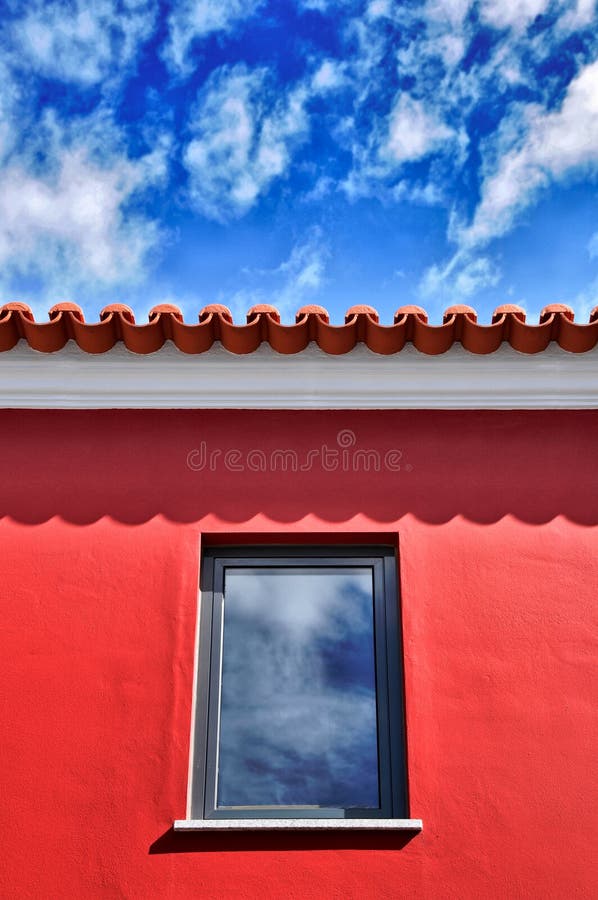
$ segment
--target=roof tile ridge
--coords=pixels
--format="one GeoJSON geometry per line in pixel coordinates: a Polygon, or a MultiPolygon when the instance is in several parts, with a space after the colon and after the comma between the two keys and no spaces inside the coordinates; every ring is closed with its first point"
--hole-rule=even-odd
{"type": "Polygon", "coordinates": [[[34,315],[31,309],[27,304],[17,301],[13,301],[2,305],[0,308],[0,353],[12,349],[21,339],[25,339],[29,343],[26,326],[31,325],[35,325],[34,315]]]}
{"type": "Polygon", "coordinates": [[[544,307],[540,315],[540,322],[550,328],[550,337],[564,350],[577,353],[586,352],[598,344],[598,320],[593,314],[597,311],[593,309],[590,314],[588,323],[576,322],[573,309],[567,305],[554,303],[544,307]]]}
{"type": "Polygon", "coordinates": [[[494,352],[503,342],[523,353],[541,353],[552,341],[569,352],[582,353],[592,349],[598,342],[598,306],[591,310],[588,323],[575,322],[574,312],[568,305],[557,303],[549,304],[542,309],[537,324],[527,323],[524,309],[514,304],[503,304],[496,307],[488,324],[479,323],[475,309],[462,303],[450,306],[444,311],[442,324],[431,325],[426,310],[416,305],[403,305],[396,310],[391,324],[381,324],[377,309],[365,304],[352,305],[347,311],[342,325],[331,324],[328,311],[320,305],[305,305],[297,311],[294,323],[282,324],[279,309],[269,304],[256,304],[248,310],[246,323],[235,324],[230,310],[222,304],[209,304],[200,311],[198,323],[185,323],[180,307],[169,303],[158,304],[150,310],[147,323],[137,323],[132,309],[123,303],[110,304],[101,310],[98,322],[86,322],[82,308],[76,303],[64,301],[51,306],[46,323],[37,321],[27,303],[13,301],[0,306],[0,351],[11,349],[23,338],[35,350],[51,352],[61,349],[68,340],[74,340],[83,351],[91,353],[105,352],[121,341],[133,352],[146,354],[157,350],[169,339],[182,352],[196,354],[205,352],[217,341],[234,354],[249,354],[266,341],[277,353],[289,354],[300,353],[311,341],[333,356],[349,352],[359,343],[364,343],[372,352],[387,355],[399,352],[407,342],[423,353],[435,355],[445,352],[458,342],[471,353],[482,354],[494,352]]]}

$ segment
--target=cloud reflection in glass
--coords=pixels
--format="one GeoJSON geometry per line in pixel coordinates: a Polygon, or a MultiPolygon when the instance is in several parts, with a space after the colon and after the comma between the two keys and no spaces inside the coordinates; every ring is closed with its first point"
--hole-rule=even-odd
{"type": "Polygon", "coordinates": [[[225,577],[218,775],[218,806],[312,806],[342,808],[379,808],[378,759],[372,569],[364,567],[271,568],[227,568],[225,577]]]}

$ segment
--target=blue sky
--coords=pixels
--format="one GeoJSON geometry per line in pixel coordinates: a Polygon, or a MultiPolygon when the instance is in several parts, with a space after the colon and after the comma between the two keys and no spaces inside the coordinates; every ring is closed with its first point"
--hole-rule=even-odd
{"type": "Polygon", "coordinates": [[[371,303],[389,324],[397,307],[410,302],[426,307],[436,323],[450,303],[476,306],[482,321],[489,321],[494,306],[506,302],[524,305],[532,322],[547,302],[569,302],[582,322],[598,302],[598,26],[595,0],[430,0],[394,3],[389,0],[188,0],[171,4],[147,0],[25,3],[7,0],[1,20],[0,93],[0,287],[3,301],[24,300],[40,318],[59,299],[79,302],[92,322],[106,302],[128,302],[141,322],[155,303],[175,302],[192,322],[206,303],[225,303],[240,323],[254,303],[274,303],[288,322],[302,304],[323,304],[339,324],[350,304],[371,303]]]}

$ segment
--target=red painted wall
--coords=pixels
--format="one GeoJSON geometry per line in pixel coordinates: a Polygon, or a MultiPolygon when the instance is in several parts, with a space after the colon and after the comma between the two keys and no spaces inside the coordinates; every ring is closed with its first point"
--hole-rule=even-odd
{"type": "Polygon", "coordinates": [[[596,852],[596,601],[598,581],[598,414],[591,412],[337,412],[135,411],[67,412],[0,412],[0,516],[2,624],[0,631],[3,707],[0,895],[13,898],[459,898],[592,898],[598,895],[596,852]],[[411,814],[424,820],[424,833],[409,841],[390,835],[172,835],[171,823],[185,814],[199,539],[235,540],[242,533],[284,535],[399,535],[411,814]],[[193,449],[238,449],[241,465],[249,450],[297,449],[303,460],[309,450],[338,448],[337,434],[350,428],[356,449],[401,450],[400,471],[359,472],[323,470],[320,458],[305,472],[193,471],[186,460],[193,449]]]}

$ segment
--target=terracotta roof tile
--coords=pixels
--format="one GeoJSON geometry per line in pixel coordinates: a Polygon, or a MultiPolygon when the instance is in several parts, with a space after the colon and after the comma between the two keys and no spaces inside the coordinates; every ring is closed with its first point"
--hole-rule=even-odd
{"type": "Polygon", "coordinates": [[[100,313],[100,321],[105,321],[112,317],[115,313],[120,313],[123,319],[131,324],[135,324],[135,318],[133,310],[124,304],[114,303],[103,308],[100,313]]]}
{"type": "Polygon", "coordinates": [[[273,321],[280,324],[280,314],[277,308],[268,304],[259,304],[251,307],[248,312],[246,318],[249,324],[262,314],[269,317],[273,321]]]}
{"type": "Polygon", "coordinates": [[[421,307],[414,305],[406,305],[401,307],[395,312],[394,319],[394,324],[399,324],[403,319],[405,317],[412,315],[418,318],[424,323],[428,323],[428,316],[426,311],[421,307]]]}
{"type": "Polygon", "coordinates": [[[503,304],[495,310],[490,325],[479,324],[475,310],[467,306],[451,306],[445,311],[442,325],[430,325],[425,309],[409,305],[398,308],[392,325],[380,324],[377,311],[371,305],[352,306],[347,312],[344,325],[331,326],[328,312],[321,306],[304,306],[298,311],[295,324],[282,325],[277,308],[263,304],[252,307],[247,313],[247,324],[235,324],[229,308],[217,303],[202,308],[197,324],[186,323],[179,308],[168,303],[152,307],[147,324],[136,324],[133,312],[127,305],[114,303],[101,310],[99,323],[86,323],[80,307],[73,303],[58,303],[50,309],[48,322],[36,322],[27,304],[14,302],[0,306],[0,351],[8,351],[23,338],[35,351],[56,352],[72,339],[84,352],[104,353],[121,341],[131,351],[142,354],[154,352],[170,339],[184,353],[201,354],[218,342],[234,354],[249,354],[266,342],[278,353],[297,354],[314,341],[326,353],[337,355],[346,353],[362,342],[378,354],[395,354],[408,344],[429,355],[442,354],[458,343],[474,354],[489,354],[505,343],[523,353],[539,353],[553,343],[570,352],[583,353],[593,349],[598,342],[598,307],[591,311],[589,323],[576,323],[571,308],[561,304],[550,304],[543,309],[538,324],[528,324],[523,308],[503,304]]]}
{"type": "Polygon", "coordinates": [[[209,317],[216,315],[220,315],[222,316],[232,323],[233,319],[230,309],[224,305],[220,304],[209,304],[202,308],[199,315],[199,321],[203,322],[209,317]]]}
{"type": "MultiPolygon", "coordinates": [[[[298,310],[296,314],[296,323],[299,323],[301,319],[311,315],[316,316],[320,318],[327,323],[329,323],[329,315],[327,310],[323,307],[316,305],[305,305],[298,310]]],[[[598,312],[598,306],[597,308],[597,314],[598,312]]]]}
{"type": "Polygon", "coordinates": [[[183,321],[183,315],[179,307],[171,304],[160,304],[153,307],[152,308],[149,313],[149,319],[150,323],[158,319],[161,315],[170,316],[182,323],[183,321]]]}
{"type": "Polygon", "coordinates": [[[496,308],[492,317],[492,324],[495,324],[503,320],[505,316],[512,314],[516,318],[523,322],[526,322],[526,315],[525,311],[522,307],[512,304],[503,304],[496,308]]]}

